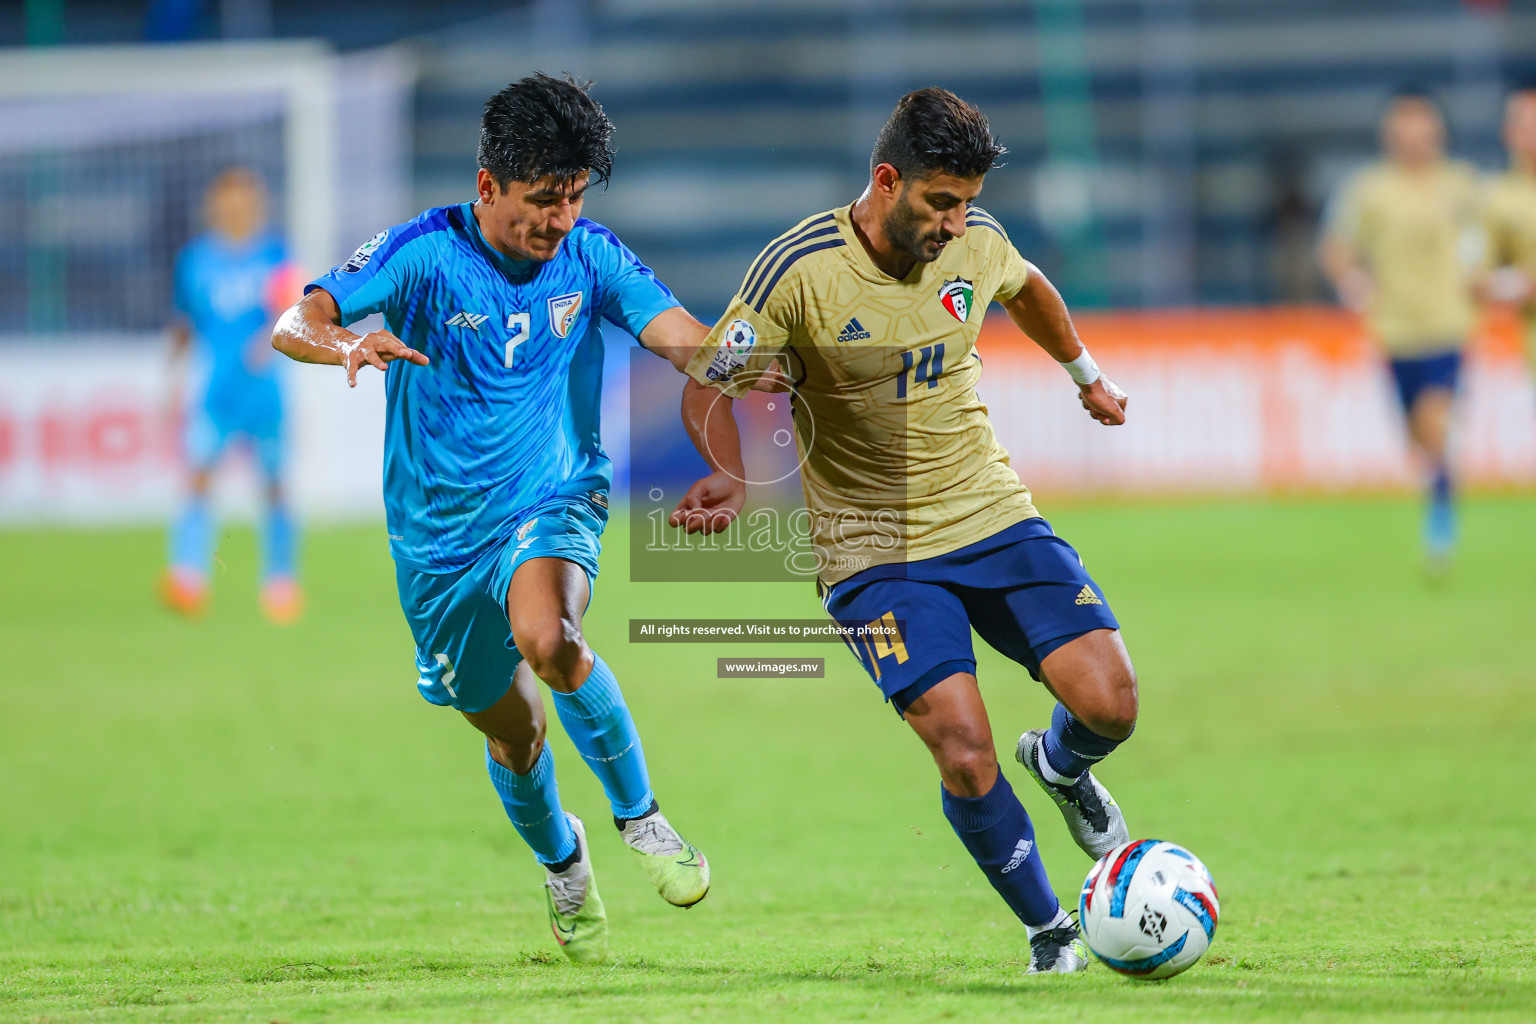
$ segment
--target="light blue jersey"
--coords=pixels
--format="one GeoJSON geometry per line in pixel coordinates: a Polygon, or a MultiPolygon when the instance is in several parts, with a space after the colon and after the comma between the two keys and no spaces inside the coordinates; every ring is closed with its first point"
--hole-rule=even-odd
{"type": "Polygon", "coordinates": [[[191,396],[192,414],[205,413],[220,435],[236,430],[255,435],[275,434],[280,411],[279,389],[266,333],[276,314],[274,301],[287,258],[281,238],[266,232],[241,245],[211,232],[193,239],[179,254],[175,269],[175,307],[190,325],[194,347],[193,357],[203,386],[191,396]]]}
{"type": "MultiPolygon", "coordinates": [[[[185,411],[182,451],[192,471],[211,472],[233,442],[249,445],[268,484],[281,482],[283,475],[282,401],[269,331],[278,310],[290,303],[294,278],[281,237],[267,231],[239,244],[211,231],[190,241],[178,255],[175,270],[174,306],[190,327],[194,375],[185,411]]],[[[189,494],[171,527],[170,568],[186,594],[206,589],[215,543],[215,517],[205,495],[189,494]]],[[[270,501],[262,520],[263,586],[292,586],[296,575],[296,529],[281,498],[270,501]]],[[[297,611],[291,595],[285,599],[263,597],[269,615],[281,618],[297,611]]]]}
{"type": "Polygon", "coordinates": [[[609,230],[587,219],[578,220],[551,261],[517,261],[493,249],[482,236],[471,203],[432,209],[369,240],[344,264],[305,288],[323,288],[337,300],[344,325],[381,311],[391,332],[432,360],[428,367],[395,360],[388,368],[384,493],[392,553],[398,564],[425,573],[447,573],[463,569],[516,528],[524,513],[553,497],[582,497],[606,506],[612,466],[600,442],[599,422],[603,355],[600,321],[605,318],[637,337],[655,315],[678,304],[670,291],[609,230]]]}

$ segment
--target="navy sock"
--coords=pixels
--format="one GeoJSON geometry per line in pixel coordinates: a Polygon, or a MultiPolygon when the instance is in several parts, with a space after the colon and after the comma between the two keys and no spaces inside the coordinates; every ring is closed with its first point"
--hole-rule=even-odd
{"type": "Polygon", "coordinates": [[[980,798],[957,797],[941,786],[944,813],[958,836],[989,881],[1024,924],[1037,926],[1048,924],[1056,915],[1060,906],[1050,884],[1034,841],[1035,835],[1030,819],[1000,770],[991,790],[980,798]]]}
{"type": "Polygon", "coordinates": [[[1094,732],[1078,719],[1059,701],[1053,710],[1051,727],[1045,734],[1043,744],[1045,756],[1051,769],[1068,779],[1075,780],[1119,746],[1124,741],[1109,739],[1094,732]]]}
{"type": "Polygon", "coordinates": [[[1441,505],[1447,505],[1452,501],[1453,487],[1448,468],[1444,463],[1437,466],[1431,481],[1430,496],[1433,503],[1441,505]]]}

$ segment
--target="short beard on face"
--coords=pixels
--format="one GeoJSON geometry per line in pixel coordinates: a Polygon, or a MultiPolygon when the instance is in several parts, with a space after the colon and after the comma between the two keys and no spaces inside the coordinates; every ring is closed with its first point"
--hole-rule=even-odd
{"type": "Polygon", "coordinates": [[[888,240],[893,247],[908,254],[920,263],[933,262],[943,250],[930,256],[925,250],[925,241],[948,241],[947,238],[928,236],[922,232],[918,216],[904,197],[896,202],[884,223],[884,230],[888,240]]]}

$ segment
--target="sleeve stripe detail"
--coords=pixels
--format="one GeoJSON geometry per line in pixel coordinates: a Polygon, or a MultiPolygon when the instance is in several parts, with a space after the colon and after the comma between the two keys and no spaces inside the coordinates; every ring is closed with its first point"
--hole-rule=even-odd
{"type": "Polygon", "coordinates": [[[744,301],[758,286],[766,276],[773,262],[788,249],[812,236],[825,234],[829,226],[835,231],[835,214],[828,213],[811,221],[803,227],[789,233],[770,243],[749,268],[740,293],[744,301]]]}
{"type": "MultiPolygon", "coordinates": [[[[457,220],[457,209],[450,207],[430,211],[431,215],[409,223],[384,247],[372,254],[369,260],[370,265],[363,268],[368,273],[350,272],[361,281],[370,277],[400,250],[414,240],[434,233],[448,230],[450,218],[457,220]]],[[[333,274],[345,266],[345,262],[332,270],[333,274]]]]}
{"type": "Polygon", "coordinates": [[[1007,238],[1006,233],[998,221],[989,214],[974,207],[967,215],[966,223],[968,227],[973,226],[984,226],[990,228],[1007,238]]]}
{"type": "Polygon", "coordinates": [[[766,284],[756,302],[750,303],[755,312],[761,313],[769,297],[784,274],[791,266],[802,258],[815,252],[831,248],[841,247],[847,244],[840,235],[828,240],[820,241],[807,245],[790,253],[779,266],[775,274],[766,284]]]}
{"type": "Polygon", "coordinates": [[[590,233],[606,240],[618,250],[621,257],[637,268],[659,288],[667,297],[675,300],[675,295],[635,253],[622,243],[612,231],[603,225],[582,217],[577,223],[590,233]]]}
{"type": "Polygon", "coordinates": [[[812,219],[782,234],[769,243],[753,262],[749,270],[749,274],[758,272],[765,261],[771,260],[775,251],[781,251],[807,233],[834,222],[835,216],[833,212],[829,212],[812,219]]]}
{"type": "Polygon", "coordinates": [[[742,298],[750,304],[766,297],[766,292],[771,291],[772,285],[763,286],[763,280],[777,263],[779,270],[772,280],[776,281],[786,265],[781,260],[787,258],[791,259],[795,247],[828,238],[840,239],[840,234],[835,224],[822,229],[798,236],[796,240],[782,248],[774,257],[764,263],[761,271],[757,276],[757,281],[748,288],[744,288],[742,298]]]}
{"type": "Polygon", "coordinates": [[[992,230],[1000,236],[1006,239],[1007,237],[1004,231],[996,224],[989,221],[977,220],[967,221],[967,228],[984,228],[992,230]]]}

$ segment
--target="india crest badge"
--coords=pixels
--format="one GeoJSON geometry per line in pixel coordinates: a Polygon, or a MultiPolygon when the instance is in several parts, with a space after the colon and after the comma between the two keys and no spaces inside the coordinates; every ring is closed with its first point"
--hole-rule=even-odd
{"type": "Polygon", "coordinates": [[[565,338],[575,324],[581,310],[583,295],[582,291],[549,298],[548,302],[549,324],[556,337],[565,338]]]}
{"type": "Polygon", "coordinates": [[[962,323],[966,323],[973,303],[973,283],[958,277],[944,283],[939,292],[940,301],[949,313],[962,323]]]}

